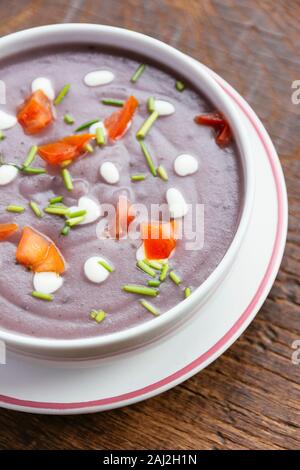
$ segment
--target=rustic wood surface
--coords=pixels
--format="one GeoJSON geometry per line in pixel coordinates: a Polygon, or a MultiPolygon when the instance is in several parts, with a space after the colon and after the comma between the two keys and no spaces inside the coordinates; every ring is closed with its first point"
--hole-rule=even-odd
{"type": "Polygon", "coordinates": [[[140,404],[106,413],[83,416],[62,417],[29,415],[4,410],[0,411],[0,448],[7,449],[211,449],[295,449],[300,447],[300,366],[291,364],[292,341],[300,338],[300,241],[299,224],[300,218],[299,163],[300,145],[300,105],[291,105],[291,82],[300,78],[300,31],[299,26],[300,0],[240,0],[40,0],[0,0],[0,35],[37,25],[61,22],[92,22],[121,26],[140,31],[165,41],[202,61],[220,74],[242,93],[258,113],[271,135],[279,153],[284,170],[289,193],[290,223],[286,252],[277,281],[259,314],[243,336],[220,358],[204,371],[171,391],[140,404]]]}

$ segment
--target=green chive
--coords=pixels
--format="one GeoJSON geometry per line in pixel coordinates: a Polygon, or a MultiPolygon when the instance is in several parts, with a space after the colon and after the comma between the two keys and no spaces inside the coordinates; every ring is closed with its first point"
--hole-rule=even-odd
{"type": "Polygon", "coordinates": [[[173,271],[172,270],[169,274],[170,279],[177,285],[178,285],[182,282],[179,276],[173,271]]]}
{"type": "Polygon", "coordinates": [[[153,111],[145,121],[137,132],[136,136],[138,140],[143,139],[144,139],[150,130],[152,126],[158,117],[159,115],[157,111],[153,111]]]}
{"type": "Polygon", "coordinates": [[[125,103],[124,100],[120,100],[111,98],[104,98],[106,99],[102,99],[102,103],[106,105],[116,106],[118,107],[122,107],[124,104],[125,103]]]}
{"type": "Polygon", "coordinates": [[[75,123],[75,120],[72,115],[68,114],[65,114],[64,118],[64,122],[69,125],[71,125],[75,123]]]}
{"type": "Polygon", "coordinates": [[[45,208],[44,207],[44,212],[45,212],[52,215],[66,216],[67,212],[68,214],[69,209],[65,207],[61,206],[49,206],[45,208]]]}
{"type": "Polygon", "coordinates": [[[86,210],[77,210],[79,211],[72,212],[68,212],[66,213],[66,217],[72,219],[70,218],[82,217],[80,216],[85,216],[87,212],[86,210]]]}
{"type": "Polygon", "coordinates": [[[169,266],[167,263],[163,265],[159,279],[161,280],[159,281],[163,281],[165,280],[168,273],[169,267],[169,266]]]}
{"type": "Polygon", "coordinates": [[[97,145],[101,146],[105,144],[105,137],[103,128],[99,127],[96,130],[96,141],[97,145]]]}
{"type": "Polygon", "coordinates": [[[85,216],[79,216],[81,217],[77,217],[71,218],[66,221],[66,225],[70,226],[68,227],[73,227],[77,225],[82,222],[85,218],[85,216]]]}
{"type": "Polygon", "coordinates": [[[97,323],[101,323],[106,317],[106,313],[102,310],[96,311],[97,310],[92,310],[90,314],[91,319],[95,320],[97,323]]]}
{"type": "Polygon", "coordinates": [[[16,213],[23,213],[25,210],[26,209],[22,206],[14,205],[10,205],[6,207],[6,211],[16,213]]]}
{"type": "Polygon", "coordinates": [[[49,204],[55,204],[63,201],[63,196],[56,196],[54,197],[49,200],[49,204]]]}
{"type": "Polygon", "coordinates": [[[38,147],[35,145],[33,145],[30,149],[25,160],[23,164],[23,167],[24,169],[31,165],[31,164],[35,158],[37,153],[38,147]]]}
{"type": "Polygon", "coordinates": [[[64,181],[65,186],[68,191],[72,191],[73,189],[73,184],[71,176],[69,171],[65,168],[63,168],[61,173],[64,181]]]}
{"type": "Polygon", "coordinates": [[[61,168],[65,168],[69,166],[72,162],[72,160],[67,160],[63,161],[60,165],[61,168]]]}
{"type": "Polygon", "coordinates": [[[144,262],[148,265],[154,269],[159,270],[161,270],[163,266],[163,264],[157,261],[153,260],[149,260],[145,259],[144,262]]]}
{"type": "Polygon", "coordinates": [[[105,268],[107,271],[111,273],[115,271],[115,268],[109,264],[109,263],[104,260],[102,260],[98,262],[98,264],[105,268]]]}
{"type": "Polygon", "coordinates": [[[30,294],[34,297],[39,299],[48,301],[52,301],[54,297],[52,296],[54,295],[46,294],[41,292],[35,291],[34,291],[30,294]]]}
{"type": "Polygon", "coordinates": [[[3,141],[5,138],[5,136],[2,130],[0,130],[0,141],[3,141]]]}
{"type": "Polygon", "coordinates": [[[159,313],[157,309],[151,304],[148,302],[144,300],[141,300],[140,302],[143,307],[145,308],[151,313],[156,316],[160,314],[159,313]]]}
{"type": "Polygon", "coordinates": [[[139,268],[146,273],[152,277],[156,277],[156,273],[154,269],[153,269],[144,262],[144,261],[141,260],[136,263],[136,264],[138,268],[139,268]]]}
{"type": "Polygon", "coordinates": [[[42,168],[24,167],[26,168],[22,167],[21,170],[23,172],[30,175],[36,175],[45,174],[46,172],[47,171],[43,168],[42,168]]]}
{"type": "Polygon", "coordinates": [[[191,291],[190,287],[186,287],[184,291],[184,294],[185,298],[189,297],[191,295],[191,291]]]}
{"type": "Polygon", "coordinates": [[[158,166],[156,170],[158,175],[159,175],[160,178],[164,181],[168,181],[168,176],[167,172],[163,166],[161,165],[159,166],[158,166]]]}
{"type": "Polygon", "coordinates": [[[30,203],[29,204],[32,210],[35,214],[38,217],[42,217],[42,212],[38,206],[34,201],[30,201],[30,203]]]}
{"type": "Polygon", "coordinates": [[[54,105],[57,105],[61,103],[69,91],[71,85],[68,83],[61,89],[54,101],[54,105]]]}
{"type": "Polygon", "coordinates": [[[151,173],[152,173],[153,176],[157,176],[157,173],[151,156],[144,142],[142,141],[140,141],[140,145],[143,153],[146,160],[151,173]]]}
{"type": "Polygon", "coordinates": [[[146,179],[146,175],[142,174],[139,174],[131,176],[131,181],[142,181],[146,179]]]}
{"type": "Polygon", "coordinates": [[[68,235],[70,231],[70,227],[66,225],[65,225],[61,231],[61,235],[66,236],[68,235]]]}
{"type": "Polygon", "coordinates": [[[86,152],[91,153],[95,152],[94,151],[93,146],[90,144],[86,144],[84,148],[86,152]]]}
{"type": "Polygon", "coordinates": [[[134,83],[138,82],[137,81],[140,77],[144,71],[146,66],[145,64],[141,64],[137,69],[131,78],[131,82],[134,83]]]}
{"type": "Polygon", "coordinates": [[[160,282],[158,279],[150,279],[147,283],[148,286],[153,287],[159,287],[161,283],[160,282]]]}
{"type": "Polygon", "coordinates": [[[181,92],[185,89],[185,84],[181,81],[177,80],[175,85],[176,89],[181,92]]]}
{"type": "Polygon", "coordinates": [[[89,127],[93,124],[97,123],[101,120],[97,119],[96,119],[89,121],[83,124],[76,129],[75,128],[75,132],[79,132],[89,127]]]}
{"type": "Polygon", "coordinates": [[[158,295],[159,293],[159,291],[158,290],[153,288],[147,287],[140,285],[128,284],[130,285],[124,285],[122,289],[126,292],[131,293],[142,295],[145,295],[154,297],[158,295]]]}
{"type": "Polygon", "coordinates": [[[155,111],[155,101],[154,97],[149,97],[147,101],[147,106],[149,113],[153,113],[151,112],[155,111]]]}

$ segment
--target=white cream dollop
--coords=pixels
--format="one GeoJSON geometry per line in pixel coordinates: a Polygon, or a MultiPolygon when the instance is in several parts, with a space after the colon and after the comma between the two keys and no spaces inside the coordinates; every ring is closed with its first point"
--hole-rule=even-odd
{"type": "Polygon", "coordinates": [[[111,71],[105,70],[98,70],[90,72],[84,76],[84,83],[88,86],[92,87],[96,86],[100,86],[108,84],[113,81],[115,77],[113,73],[111,71]]]}
{"type": "Polygon", "coordinates": [[[84,272],[87,279],[94,283],[101,283],[105,281],[109,275],[109,271],[99,264],[100,261],[107,261],[103,259],[105,258],[95,256],[91,257],[85,262],[84,267],[84,272]]]}
{"type": "Polygon", "coordinates": [[[110,184],[116,184],[119,180],[120,178],[118,169],[114,163],[107,161],[102,164],[100,168],[100,174],[105,181],[110,184]]]}
{"type": "Polygon", "coordinates": [[[0,186],[2,186],[6,185],[10,183],[16,178],[18,173],[18,169],[15,166],[11,165],[4,164],[0,166],[0,186]]]}
{"type": "Polygon", "coordinates": [[[194,173],[198,170],[198,162],[194,156],[187,154],[181,154],[175,159],[174,164],[174,169],[176,173],[180,176],[185,176],[190,175],[194,173]]]}
{"type": "Polygon", "coordinates": [[[4,111],[0,110],[0,130],[5,130],[9,129],[13,127],[17,124],[17,118],[14,116],[9,114],[4,111]]]}
{"type": "Polygon", "coordinates": [[[78,201],[78,206],[73,206],[69,207],[69,212],[72,213],[82,210],[86,210],[86,214],[84,220],[77,225],[83,225],[91,223],[95,221],[101,216],[102,212],[100,204],[99,204],[94,200],[86,196],[82,196],[78,201]]]}
{"type": "Polygon", "coordinates": [[[35,79],[32,82],[31,86],[32,92],[34,92],[41,89],[50,100],[54,100],[55,96],[55,93],[51,80],[45,77],[39,77],[35,79]]]}
{"type": "Polygon", "coordinates": [[[180,218],[186,215],[188,211],[188,207],[186,202],[181,192],[176,188],[169,188],[167,191],[166,196],[167,202],[168,204],[171,217],[176,218],[180,218]]]}
{"type": "Polygon", "coordinates": [[[161,100],[155,100],[154,103],[154,108],[160,116],[167,116],[172,114],[175,112],[175,108],[173,104],[167,101],[161,100]]]}
{"type": "Polygon", "coordinates": [[[35,290],[44,294],[51,294],[55,292],[62,287],[63,283],[63,278],[58,274],[54,272],[39,272],[34,274],[33,282],[34,288],[35,290]]]}

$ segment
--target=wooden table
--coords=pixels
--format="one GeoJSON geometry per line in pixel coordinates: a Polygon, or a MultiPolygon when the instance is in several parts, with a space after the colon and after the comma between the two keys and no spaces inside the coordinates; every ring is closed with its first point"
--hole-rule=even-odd
{"type": "Polygon", "coordinates": [[[0,411],[0,448],[27,449],[242,449],[295,449],[300,447],[300,366],[291,364],[292,341],[300,338],[300,232],[300,193],[299,188],[300,156],[300,105],[291,105],[291,82],[300,78],[300,32],[299,27],[300,1],[270,0],[128,0],[48,0],[0,0],[0,35],[38,25],[60,22],[92,22],[121,26],[140,31],[160,39],[190,54],[206,64],[224,77],[249,101],[265,124],[277,148],[284,169],[289,192],[290,220],[287,248],[278,278],[266,302],[255,320],[240,339],[217,361],[201,373],[169,392],[140,404],[106,413],[83,416],[62,417],[29,415],[5,410],[0,411]]]}

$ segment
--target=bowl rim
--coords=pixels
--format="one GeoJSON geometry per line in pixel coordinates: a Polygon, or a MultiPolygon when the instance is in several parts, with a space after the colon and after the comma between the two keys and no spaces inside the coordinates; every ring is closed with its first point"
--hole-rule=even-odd
{"type": "MultiPolygon", "coordinates": [[[[193,295],[183,300],[153,321],[145,322],[127,329],[101,336],[96,336],[84,338],[63,339],[35,337],[0,328],[0,340],[4,341],[8,347],[19,349],[25,348],[37,352],[59,352],[76,350],[81,353],[86,350],[129,344],[139,338],[151,335],[155,338],[160,336],[160,332],[173,325],[177,317],[183,317],[186,313],[195,309],[227,273],[237,253],[248,226],[254,198],[255,184],[255,177],[251,157],[251,144],[244,125],[240,122],[238,111],[219,85],[209,73],[209,69],[200,67],[195,60],[177,49],[161,41],[141,33],[118,27],[85,23],[71,23],[67,24],[54,24],[25,29],[0,38],[0,47],[3,52],[5,48],[16,47],[17,43],[22,43],[22,48],[26,49],[26,42],[43,39],[46,48],[48,39],[48,46],[56,43],[50,38],[57,35],[65,36],[63,43],[67,44],[72,34],[78,34],[78,43],[86,44],[95,42],[101,44],[101,35],[105,36],[109,43],[122,40],[122,50],[130,50],[134,53],[133,47],[137,42],[150,49],[165,55],[182,64],[182,70],[187,69],[195,74],[207,92],[222,104],[221,108],[229,122],[234,134],[242,160],[244,175],[244,199],[239,222],[233,239],[220,263],[202,284],[194,290],[193,295]],[[85,41],[84,35],[99,35],[99,41],[93,40],[85,41]]],[[[157,59],[152,54],[152,59],[157,59]]],[[[185,72],[179,74],[184,76],[185,72]]]]}

